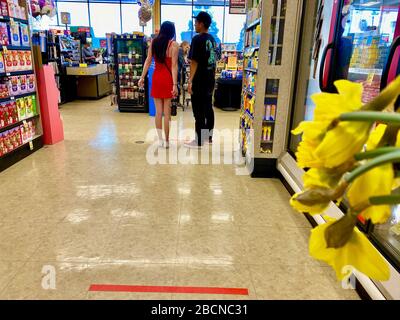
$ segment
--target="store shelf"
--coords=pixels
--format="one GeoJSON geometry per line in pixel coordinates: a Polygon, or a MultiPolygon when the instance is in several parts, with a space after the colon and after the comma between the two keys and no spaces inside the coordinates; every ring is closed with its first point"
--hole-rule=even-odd
{"type": "Polygon", "coordinates": [[[18,151],[29,144],[31,142],[42,137],[42,135],[35,135],[32,139],[21,145],[15,149],[1,156],[0,155],[0,159],[6,158],[6,157],[10,156],[18,151]]]}
{"type": "Polygon", "coordinates": [[[261,140],[261,144],[273,144],[273,141],[271,140],[261,140]]]}
{"type": "Polygon", "coordinates": [[[363,74],[367,75],[372,74],[380,74],[380,76],[383,72],[383,70],[382,69],[368,68],[370,69],[364,68],[349,68],[349,73],[358,74],[363,74]]]}
{"type": "Polygon", "coordinates": [[[248,30],[258,25],[259,23],[260,25],[261,19],[260,17],[259,19],[258,19],[251,23],[246,27],[246,30],[248,30]]]}
{"type": "Polygon", "coordinates": [[[265,98],[278,98],[278,95],[268,94],[267,95],[266,93],[265,98]]]}
{"type": "Polygon", "coordinates": [[[256,73],[259,71],[257,69],[251,68],[244,68],[245,71],[254,72],[252,73],[256,73]]]}
{"type": "Polygon", "coordinates": [[[277,122],[274,120],[263,120],[263,124],[273,124],[273,125],[277,122]]]}
{"type": "Polygon", "coordinates": [[[27,93],[14,96],[11,96],[7,98],[0,99],[0,103],[4,102],[8,102],[9,101],[14,100],[28,96],[35,95],[36,93],[36,91],[31,92],[27,93]]]}
{"type": "Polygon", "coordinates": [[[7,16],[0,16],[0,21],[7,22],[11,21],[11,19],[12,19],[17,22],[20,22],[25,24],[29,24],[28,20],[16,18],[11,17],[7,16]]]}
{"type": "Polygon", "coordinates": [[[15,123],[2,128],[0,128],[0,133],[4,132],[11,129],[15,128],[21,125],[25,121],[31,120],[32,119],[39,118],[39,115],[34,115],[34,116],[23,119],[15,123]]]}
{"type": "Polygon", "coordinates": [[[34,74],[34,71],[32,70],[29,70],[25,71],[20,71],[12,72],[0,73],[0,77],[9,76],[28,75],[33,74],[34,74]]]}
{"type": "Polygon", "coordinates": [[[253,51],[253,52],[260,49],[260,47],[258,46],[249,46],[245,47],[245,53],[246,55],[246,51],[253,51]]]}
{"type": "Polygon", "coordinates": [[[29,46],[15,46],[10,45],[6,46],[2,46],[0,47],[0,51],[4,51],[4,47],[7,47],[7,50],[14,50],[27,51],[31,51],[31,47],[29,46]]]}
{"type": "Polygon", "coordinates": [[[29,24],[29,21],[25,19],[15,18],[11,18],[11,16],[9,20],[11,20],[9,21],[14,20],[16,22],[22,23],[25,24],[29,24]]]}
{"type": "Polygon", "coordinates": [[[276,19],[285,20],[285,17],[283,16],[272,16],[272,19],[276,19]]]}

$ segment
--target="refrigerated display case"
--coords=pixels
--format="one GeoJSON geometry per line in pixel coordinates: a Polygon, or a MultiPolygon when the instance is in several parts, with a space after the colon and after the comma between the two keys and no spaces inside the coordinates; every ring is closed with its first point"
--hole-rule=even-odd
{"type": "MultiPolygon", "coordinates": [[[[306,120],[312,120],[315,106],[310,97],[314,94],[320,92],[335,92],[334,81],[341,79],[346,79],[364,84],[364,92],[363,99],[364,103],[370,101],[400,73],[399,61],[400,51],[400,0],[321,0],[317,2],[306,2],[303,17],[303,31],[301,36],[296,85],[292,108],[291,129],[297,127],[300,122],[306,120]]],[[[390,263],[392,270],[392,278],[384,283],[374,281],[374,284],[385,297],[400,299],[400,252],[399,207],[395,206],[391,217],[386,225],[373,226],[369,221],[360,221],[358,226],[371,240],[390,263]],[[392,283],[397,283],[397,288],[392,283]]],[[[302,190],[302,177],[304,170],[298,168],[295,159],[295,153],[301,138],[290,134],[288,129],[288,152],[283,154],[278,161],[278,168],[288,182],[296,192],[302,190]]],[[[346,204],[344,200],[340,208],[333,204],[329,207],[327,214],[339,219],[346,210],[346,204]]],[[[313,217],[317,224],[323,223],[323,217],[319,215],[313,217]]]]}
{"type": "Polygon", "coordinates": [[[124,112],[148,112],[147,82],[144,89],[138,87],[138,83],[142,74],[142,73],[147,51],[145,38],[143,33],[133,33],[135,34],[123,35],[114,35],[114,56],[116,68],[116,92],[119,111],[124,112]]]}

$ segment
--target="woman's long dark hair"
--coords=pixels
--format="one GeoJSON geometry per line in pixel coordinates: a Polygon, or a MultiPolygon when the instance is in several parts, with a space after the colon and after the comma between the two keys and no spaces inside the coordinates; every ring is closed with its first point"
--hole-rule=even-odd
{"type": "Polygon", "coordinates": [[[166,21],[162,23],[159,34],[157,36],[152,42],[152,54],[155,58],[158,61],[164,63],[166,58],[169,41],[175,38],[175,27],[173,23],[169,21],[166,21]]]}

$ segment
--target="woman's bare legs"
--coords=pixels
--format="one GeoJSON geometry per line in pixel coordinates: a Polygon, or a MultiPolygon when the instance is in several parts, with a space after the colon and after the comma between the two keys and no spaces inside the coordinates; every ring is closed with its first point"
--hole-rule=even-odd
{"type": "Polygon", "coordinates": [[[170,129],[171,113],[171,99],[163,99],[163,103],[164,121],[164,130],[167,144],[168,142],[169,144],[169,133],[170,129]]]}
{"type": "Polygon", "coordinates": [[[156,108],[155,125],[156,127],[158,137],[160,142],[164,141],[163,140],[162,133],[162,124],[163,106],[163,99],[154,98],[154,100],[156,108]]]}

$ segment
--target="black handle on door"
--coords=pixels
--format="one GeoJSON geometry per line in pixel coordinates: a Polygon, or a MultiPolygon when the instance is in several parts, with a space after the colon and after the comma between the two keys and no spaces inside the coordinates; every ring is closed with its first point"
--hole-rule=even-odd
{"type": "MultiPolygon", "coordinates": [[[[322,55],[320,68],[319,73],[319,86],[321,91],[323,92],[327,90],[327,87],[324,87],[324,82],[323,84],[324,78],[324,72],[326,60],[326,56],[327,56],[329,50],[334,49],[334,43],[329,43],[325,48],[322,55]]],[[[329,87],[329,84],[328,85],[329,87]]]]}
{"type": "Polygon", "coordinates": [[[390,70],[392,63],[393,58],[397,48],[400,46],[400,36],[393,41],[388,58],[388,59],[383,72],[382,75],[382,77],[380,89],[381,91],[387,86],[388,82],[388,78],[390,70]]]}

